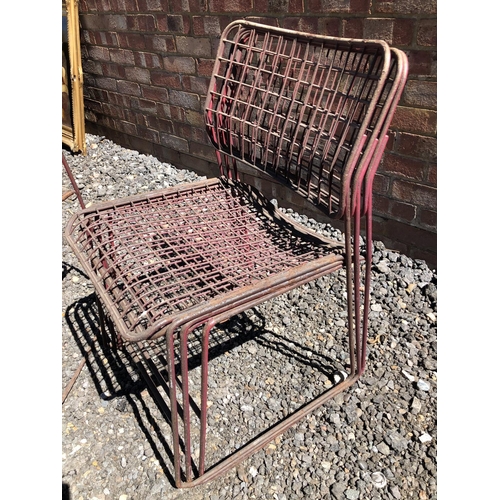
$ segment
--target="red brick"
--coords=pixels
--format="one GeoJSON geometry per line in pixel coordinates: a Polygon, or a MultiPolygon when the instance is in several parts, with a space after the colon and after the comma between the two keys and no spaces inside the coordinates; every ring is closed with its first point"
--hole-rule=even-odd
{"type": "Polygon", "coordinates": [[[167,89],[158,87],[142,86],[142,94],[144,98],[157,102],[167,103],[169,102],[168,93],[167,89]]]}
{"type": "Polygon", "coordinates": [[[129,82],[124,80],[117,82],[116,89],[119,92],[127,95],[136,96],[140,96],[141,94],[140,86],[136,83],[129,82]]]}
{"type": "Polygon", "coordinates": [[[164,11],[162,12],[168,11],[168,0],[137,0],[138,9],[140,12],[159,11],[164,11]]]}
{"type": "Polygon", "coordinates": [[[93,14],[84,14],[79,16],[80,21],[83,29],[91,32],[108,31],[109,27],[106,16],[102,16],[93,14]]]}
{"type": "Polygon", "coordinates": [[[118,129],[118,125],[119,121],[116,125],[115,120],[105,115],[99,115],[98,121],[100,126],[101,125],[113,129],[118,129]]]}
{"type": "Polygon", "coordinates": [[[420,209],[422,210],[419,210],[420,216],[420,222],[424,225],[434,229],[437,229],[437,212],[424,209],[420,209]]]}
{"type": "Polygon", "coordinates": [[[87,87],[88,93],[88,97],[94,100],[102,102],[106,102],[110,99],[110,102],[114,102],[110,96],[117,95],[113,92],[111,92],[106,90],[93,87],[87,87]]]}
{"type": "Polygon", "coordinates": [[[373,13],[400,14],[416,14],[420,15],[427,14],[437,14],[437,0],[398,0],[394,1],[374,0],[373,5],[373,13]]]}
{"type": "Polygon", "coordinates": [[[175,52],[176,48],[175,45],[174,36],[170,35],[163,35],[156,34],[152,35],[144,35],[146,50],[154,52],[159,55],[171,52],[175,52]]]}
{"type": "Polygon", "coordinates": [[[118,40],[116,34],[117,33],[109,32],[100,32],[102,31],[95,33],[95,39],[98,45],[109,46],[116,47],[118,44],[118,40]]]}
{"type": "Polygon", "coordinates": [[[137,125],[137,128],[136,126],[138,136],[150,142],[155,143],[159,143],[160,141],[160,135],[158,131],[149,129],[145,126],[141,125],[137,125]]]}
{"type": "Polygon", "coordinates": [[[390,200],[390,206],[388,214],[397,220],[411,222],[416,220],[417,209],[416,209],[415,205],[404,203],[398,201],[390,200]]]}
{"type": "Polygon", "coordinates": [[[363,34],[363,38],[370,39],[380,39],[385,41],[390,44],[392,44],[393,40],[394,19],[376,18],[369,18],[364,20],[363,34]]]}
{"type": "Polygon", "coordinates": [[[170,100],[170,104],[174,106],[180,106],[187,110],[187,109],[198,110],[200,109],[200,96],[196,94],[186,92],[177,90],[170,90],[169,94],[170,100]]]}
{"type": "Polygon", "coordinates": [[[122,107],[123,108],[129,108],[130,106],[130,96],[125,95],[118,93],[113,92],[109,92],[107,100],[111,103],[115,104],[122,107]]]}
{"type": "Polygon", "coordinates": [[[203,132],[206,136],[205,127],[205,122],[204,115],[201,111],[187,110],[186,111],[185,115],[186,121],[186,122],[194,126],[196,126],[203,130],[203,132]]]}
{"type": "Polygon", "coordinates": [[[125,69],[123,66],[115,64],[106,63],[102,63],[102,72],[103,76],[104,76],[117,79],[121,79],[125,78],[125,69]]]}
{"type": "Polygon", "coordinates": [[[184,33],[184,20],[182,15],[157,15],[156,17],[158,29],[160,31],[170,33],[184,33]]]}
{"type": "Polygon", "coordinates": [[[300,31],[308,33],[318,33],[318,18],[314,17],[307,17],[309,18],[301,17],[285,17],[283,21],[283,28],[290,29],[300,31]]]}
{"type": "Polygon", "coordinates": [[[156,19],[154,15],[146,14],[148,15],[139,14],[135,14],[127,16],[127,29],[132,31],[136,31],[151,32],[156,31],[156,19]]]}
{"type": "Polygon", "coordinates": [[[161,121],[168,119],[168,120],[172,118],[171,109],[169,104],[165,104],[157,103],[156,110],[156,115],[159,119],[161,121]]]}
{"type": "Polygon", "coordinates": [[[112,31],[127,30],[127,16],[123,15],[110,15],[108,16],[102,16],[105,21],[107,21],[107,26],[108,30],[112,31]]]}
{"type": "Polygon", "coordinates": [[[224,13],[232,12],[239,13],[252,12],[253,6],[253,0],[209,0],[208,5],[211,13],[219,12],[224,13]]]}
{"type": "Polygon", "coordinates": [[[170,135],[173,131],[173,121],[162,118],[158,118],[157,120],[159,125],[158,128],[159,132],[170,133],[170,135]]]}
{"type": "Polygon", "coordinates": [[[377,173],[374,178],[373,187],[373,192],[376,193],[383,195],[386,195],[388,192],[390,184],[390,181],[388,177],[377,173]]]}
{"type": "Polygon", "coordinates": [[[85,110],[89,109],[96,112],[102,113],[103,105],[101,101],[87,98],[85,100],[85,110]]]}
{"type": "Polygon", "coordinates": [[[196,35],[203,35],[220,36],[222,30],[218,16],[193,16],[193,33],[196,35]]]}
{"type": "Polygon", "coordinates": [[[135,65],[139,67],[151,69],[157,69],[163,67],[162,63],[162,59],[156,54],[151,53],[147,52],[135,52],[134,55],[135,65]]]}
{"type": "Polygon", "coordinates": [[[423,159],[435,160],[437,156],[437,142],[435,138],[412,134],[405,133],[401,133],[398,138],[397,145],[397,151],[405,155],[412,156],[423,159]]]}
{"type": "Polygon", "coordinates": [[[345,13],[349,12],[350,8],[350,0],[309,0],[309,4],[308,13],[334,13],[336,14],[341,13],[345,13]]]}
{"type": "Polygon", "coordinates": [[[177,36],[175,39],[177,48],[177,52],[182,56],[190,55],[195,57],[208,58],[211,56],[211,44],[208,38],[189,37],[183,36],[177,36]]]}
{"type": "Polygon", "coordinates": [[[134,50],[144,50],[146,47],[144,35],[140,34],[126,33],[117,33],[117,35],[120,47],[127,49],[128,48],[134,50]]]}
{"type": "Polygon", "coordinates": [[[82,13],[86,13],[90,11],[96,10],[96,0],[80,0],[79,4],[79,8],[80,16],[82,13]]]}
{"type": "Polygon", "coordinates": [[[191,92],[196,93],[202,95],[206,95],[208,88],[209,82],[209,78],[205,77],[186,76],[182,76],[182,84],[185,89],[191,92]]]}
{"type": "Polygon", "coordinates": [[[188,1],[184,0],[170,0],[170,7],[169,12],[175,13],[186,12],[190,12],[189,3],[188,1]]]}
{"type": "Polygon", "coordinates": [[[82,28],[80,33],[81,37],[82,47],[81,46],[82,52],[82,56],[84,55],[84,51],[85,51],[87,47],[83,44],[95,45],[97,44],[95,34],[97,32],[91,31],[93,30],[84,29],[82,28]]]}
{"type": "Polygon", "coordinates": [[[132,82],[142,83],[149,84],[151,83],[150,74],[149,70],[145,68],[133,67],[126,67],[125,69],[126,79],[132,82]]]}
{"type": "Polygon", "coordinates": [[[151,82],[153,85],[168,88],[181,90],[183,87],[181,82],[181,78],[179,74],[170,74],[163,71],[151,71],[151,82]]]}
{"type": "MultiPolygon", "coordinates": [[[[396,132],[393,131],[389,129],[388,134],[388,140],[385,148],[385,152],[392,151],[394,151],[396,142],[396,132]]],[[[386,154],[388,153],[383,153],[386,154]]]]}
{"type": "Polygon", "coordinates": [[[187,111],[184,107],[176,105],[169,105],[170,115],[171,119],[175,121],[180,121],[184,122],[185,120],[186,111],[187,111]]]}
{"type": "Polygon", "coordinates": [[[391,129],[425,135],[435,135],[437,132],[437,113],[436,111],[398,106],[391,123],[391,129]]]}
{"type": "Polygon", "coordinates": [[[389,199],[385,196],[380,195],[374,191],[373,196],[373,212],[376,213],[381,214],[388,215],[389,211],[389,203],[390,205],[389,199]]]}
{"type": "Polygon", "coordinates": [[[114,5],[114,11],[135,12],[136,12],[140,9],[138,9],[137,0],[112,0],[112,4],[114,5]]]}
{"type": "Polygon", "coordinates": [[[421,46],[428,46],[437,47],[437,21],[434,19],[422,19],[419,23],[417,33],[417,44],[421,46]]]}
{"type": "Polygon", "coordinates": [[[200,59],[198,60],[197,61],[197,74],[200,76],[212,77],[211,76],[214,64],[214,60],[210,59],[200,59]]]}
{"type": "Polygon", "coordinates": [[[343,31],[342,36],[349,38],[358,38],[358,39],[363,37],[363,30],[364,26],[363,24],[363,20],[358,18],[354,18],[352,19],[347,19],[342,21],[343,27],[343,31]]]}
{"type": "Polygon", "coordinates": [[[120,120],[124,119],[124,115],[123,110],[122,108],[108,103],[103,103],[102,107],[103,113],[107,115],[120,120]]]}
{"type": "Polygon", "coordinates": [[[87,59],[82,59],[82,68],[86,79],[88,74],[100,75],[104,75],[103,74],[102,64],[106,64],[107,63],[102,63],[95,61],[87,59]]]}
{"type": "Polygon", "coordinates": [[[391,194],[396,199],[409,203],[417,205],[421,207],[436,210],[437,208],[437,190],[434,188],[398,179],[394,179],[392,186],[391,194]]]}
{"type": "Polygon", "coordinates": [[[363,13],[365,14],[369,14],[370,10],[371,0],[351,0],[350,3],[350,12],[359,14],[363,13]]]}
{"type": "Polygon", "coordinates": [[[100,10],[104,12],[107,12],[112,10],[112,5],[110,1],[111,0],[100,0],[99,4],[98,5],[100,10]]]}
{"type": "Polygon", "coordinates": [[[437,164],[435,163],[431,163],[428,170],[427,179],[426,179],[428,183],[432,185],[437,186],[437,164]]]}
{"type": "Polygon", "coordinates": [[[157,114],[153,115],[145,115],[146,121],[146,126],[151,129],[157,130],[159,131],[161,127],[160,126],[160,121],[156,115],[157,114]]]}
{"type": "MultiPolygon", "coordinates": [[[[125,110],[125,121],[146,127],[146,116],[142,113],[137,112],[129,109],[125,110]]],[[[138,130],[139,132],[139,127],[138,130]]]]}
{"type": "Polygon", "coordinates": [[[432,67],[433,61],[433,53],[429,51],[417,50],[410,50],[408,54],[409,75],[432,75],[433,73],[432,67]]]}
{"type": "Polygon", "coordinates": [[[394,19],[393,39],[393,43],[399,47],[412,45],[415,27],[415,21],[411,19],[394,19]]]}
{"type": "Polygon", "coordinates": [[[407,80],[400,103],[412,107],[420,107],[433,110],[437,108],[437,84],[433,82],[413,80],[407,80]]]}
{"type": "Polygon", "coordinates": [[[255,7],[254,10],[255,12],[264,13],[286,13],[295,14],[304,12],[304,0],[254,0],[255,7]]]}
{"type": "Polygon", "coordinates": [[[330,36],[341,36],[342,22],[340,18],[330,17],[325,16],[319,19],[318,27],[319,33],[330,36]]]}
{"type": "Polygon", "coordinates": [[[201,143],[207,143],[206,139],[206,135],[205,131],[186,123],[174,122],[174,129],[173,134],[176,136],[181,137],[189,141],[193,141],[201,143]]]}
{"type": "Polygon", "coordinates": [[[135,64],[134,53],[132,50],[118,49],[110,49],[109,53],[110,55],[110,60],[115,63],[122,65],[129,65],[131,66],[135,64]]]}
{"type": "Polygon", "coordinates": [[[170,56],[168,57],[164,57],[163,60],[164,69],[167,71],[184,74],[196,74],[196,63],[194,58],[190,57],[180,57],[170,56]]]}
{"type": "Polygon", "coordinates": [[[96,86],[102,89],[114,91],[118,90],[117,89],[117,80],[116,80],[112,78],[101,77],[97,77],[96,76],[95,81],[96,86]]]}
{"type": "Polygon", "coordinates": [[[380,171],[386,174],[400,176],[405,178],[422,182],[426,180],[427,162],[418,159],[405,157],[388,152],[386,152],[380,166],[380,171]]]}
{"type": "Polygon", "coordinates": [[[132,136],[136,136],[137,134],[137,129],[135,124],[127,122],[120,121],[116,121],[115,127],[116,129],[125,133],[132,136]]]}
{"type": "Polygon", "coordinates": [[[156,112],[156,103],[152,100],[145,99],[139,98],[132,98],[131,101],[131,109],[132,109],[145,113],[152,113],[156,112]]]}
{"type": "Polygon", "coordinates": [[[187,140],[183,138],[174,136],[176,135],[170,134],[160,133],[160,143],[165,146],[173,149],[176,151],[189,152],[189,144],[187,140]]]}
{"type": "Polygon", "coordinates": [[[109,61],[110,59],[110,49],[107,48],[95,46],[88,49],[89,57],[93,59],[93,60],[102,61],[109,61]]]}

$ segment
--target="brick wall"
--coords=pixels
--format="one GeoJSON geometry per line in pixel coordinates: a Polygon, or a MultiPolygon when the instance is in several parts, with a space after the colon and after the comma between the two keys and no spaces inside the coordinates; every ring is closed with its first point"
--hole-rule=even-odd
{"type": "MultiPolygon", "coordinates": [[[[393,46],[403,49],[409,57],[409,79],[391,127],[391,137],[375,182],[374,211],[374,237],[385,242],[389,248],[399,250],[412,257],[425,259],[431,266],[436,264],[437,195],[436,190],[436,45],[436,0],[86,0],[80,0],[82,56],[87,131],[105,136],[124,146],[154,155],[181,168],[188,168],[209,176],[216,174],[214,151],[205,133],[203,119],[203,106],[220,33],[231,20],[246,18],[286,28],[345,37],[383,39],[393,46]]],[[[259,187],[263,185],[260,177],[250,177],[246,170],[243,179],[259,187]]],[[[297,208],[321,218],[315,211],[298,204],[297,208]]],[[[272,184],[267,194],[281,198],[272,184]]],[[[289,202],[293,204],[298,200],[290,198],[289,202]]]]}

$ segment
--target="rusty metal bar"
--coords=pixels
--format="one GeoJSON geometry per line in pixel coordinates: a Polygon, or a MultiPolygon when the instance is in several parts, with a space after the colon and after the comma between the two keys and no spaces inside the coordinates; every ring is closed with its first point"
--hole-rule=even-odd
{"type": "MultiPolygon", "coordinates": [[[[75,193],[78,199],[80,205],[82,209],[85,208],[85,205],[79,189],[75,179],[70,168],[64,155],[63,153],[62,155],[62,161],[63,165],[72,185],[74,193],[75,193]]],[[[63,202],[64,200],[66,198],[63,198],[63,202]]]]}

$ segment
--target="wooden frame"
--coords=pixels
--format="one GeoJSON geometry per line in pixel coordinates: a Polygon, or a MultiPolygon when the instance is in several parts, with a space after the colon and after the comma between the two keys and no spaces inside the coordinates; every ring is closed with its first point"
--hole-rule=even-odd
{"type": "Polygon", "coordinates": [[[72,151],[86,154],[85,133],[85,125],[83,97],[83,72],[81,62],[81,56],[78,11],[78,0],[62,0],[62,143],[68,145],[72,151]]]}

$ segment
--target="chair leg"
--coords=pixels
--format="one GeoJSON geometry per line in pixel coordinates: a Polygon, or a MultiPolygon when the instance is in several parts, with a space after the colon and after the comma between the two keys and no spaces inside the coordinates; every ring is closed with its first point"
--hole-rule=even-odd
{"type": "Polygon", "coordinates": [[[372,240],[373,236],[372,229],[372,218],[371,195],[369,195],[369,208],[365,214],[366,228],[365,232],[366,234],[366,246],[365,269],[365,280],[363,322],[362,338],[361,342],[362,358],[361,373],[363,373],[366,367],[368,328],[368,317],[370,310],[370,297],[371,275],[371,270],[373,251],[373,245],[372,240]]]}
{"type": "Polygon", "coordinates": [[[365,264],[363,312],[361,309],[361,254],[360,250],[361,228],[361,221],[360,196],[358,192],[358,198],[356,201],[353,217],[354,234],[353,241],[353,267],[354,309],[354,325],[356,344],[356,369],[360,376],[364,371],[366,367],[366,346],[367,340],[370,288],[372,252],[371,245],[372,232],[371,231],[371,209],[365,214],[366,226],[366,241],[365,264]]]}
{"type": "Polygon", "coordinates": [[[357,347],[359,346],[357,331],[358,309],[358,300],[356,300],[358,286],[356,282],[357,276],[356,268],[358,261],[358,257],[356,251],[356,244],[354,244],[354,256],[353,254],[352,233],[353,225],[350,212],[346,211],[344,231],[345,236],[346,268],[347,307],[350,366],[351,373],[357,373],[359,365],[359,355],[357,347]],[[355,268],[353,274],[353,267],[355,268]]]}
{"type": "MultiPolygon", "coordinates": [[[[210,333],[215,325],[224,321],[238,312],[234,310],[224,312],[216,316],[199,318],[174,327],[170,326],[166,334],[169,388],[171,407],[171,421],[173,440],[175,482],[177,487],[182,488],[200,485],[222,475],[265,446],[315,409],[320,407],[337,394],[347,389],[359,379],[359,369],[354,369],[354,364],[347,378],[325,392],[238,449],[207,470],[206,465],[207,431],[208,385],[209,369],[208,365],[209,339],[210,333]],[[200,451],[197,477],[193,478],[194,463],[191,449],[192,443],[190,413],[191,400],[189,391],[188,370],[188,353],[187,344],[190,333],[203,325],[202,344],[200,431],[199,445],[200,451]],[[176,371],[174,338],[177,331],[179,336],[180,350],[181,390],[182,410],[179,409],[177,390],[178,381],[176,371]],[[181,470],[181,447],[184,452],[184,471],[181,470]],[[183,440],[181,440],[181,424],[183,429],[183,440]]],[[[354,341],[351,345],[351,351],[355,351],[354,341]]],[[[356,360],[356,353],[351,356],[356,360]]]]}

